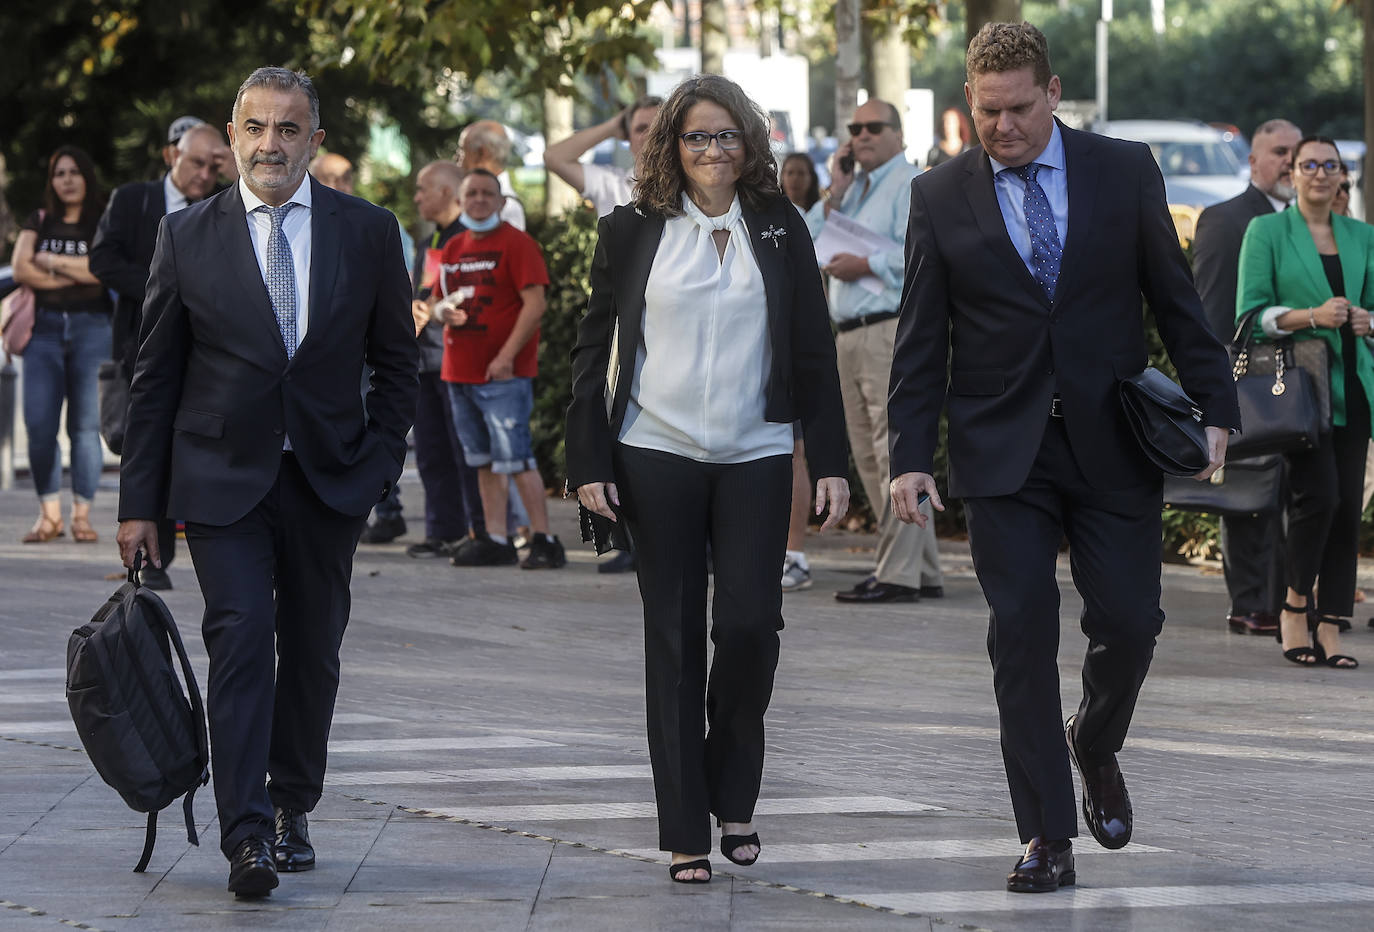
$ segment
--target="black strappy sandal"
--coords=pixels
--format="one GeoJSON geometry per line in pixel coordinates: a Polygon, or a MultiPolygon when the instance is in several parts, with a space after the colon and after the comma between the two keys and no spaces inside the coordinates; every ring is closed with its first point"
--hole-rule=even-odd
{"type": "MultiPolygon", "coordinates": [[[[1322,655],[1320,651],[1312,646],[1301,646],[1283,650],[1283,657],[1293,663],[1308,668],[1314,668],[1322,662],[1322,655]]],[[[1317,622],[1308,613],[1307,607],[1295,607],[1285,602],[1282,607],[1284,611],[1302,616],[1307,619],[1308,632],[1315,632],[1317,622]]],[[[1282,646],[1282,624],[1275,636],[1278,643],[1282,646]]]]}
{"type": "Polygon", "coordinates": [[[757,854],[748,859],[742,859],[735,857],[733,852],[740,847],[749,846],[757,846],[761,849],[758,833],[756,832],[747,836],[735,835],[723,835],[720,844],[720,848],[722,855],[735,864],[742,866],[751,866],[759,859],[757,854]]]}
{"type": "Polygon", "coordinates": [[[1319,653],[1318,662],[1323,663],[1330,668],[1342,670],[1352,670],[1358,668],[1359,662],[1356,658],[1345,654],[1338,654],[1326,655],[1324,650],[1315,642],[1315,632],[1318,624],[1329,624],[1337,627],[1340,632],[1350,631],[1351,625],[1349,621],[1342,618],[1317,615],[1312,628],[1314,635],[1314,643],[1319,653]]]}
{"type": "Polygon", "coordinates": [[[675,864],[671,864],[668,869],[673,882],[688,884],[701,884],[710,882],[711,876],[711,865],[708,859],[702,858],[691,861],[675,864]],[[690,874],[697,870],[704,870],[707,874],[706,879],[700,879],[690,874]],[[681,876],[685,874],[689,876],[681,876]]]}

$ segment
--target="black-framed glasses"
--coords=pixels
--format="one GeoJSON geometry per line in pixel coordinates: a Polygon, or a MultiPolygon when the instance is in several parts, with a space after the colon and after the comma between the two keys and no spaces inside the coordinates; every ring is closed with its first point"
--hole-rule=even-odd
{"type": "Polygon", "coordinates": [[[690,151],[697,152],[705,152],[710,146],[711,142],[715,141],[720,149],[728,151],[738,149],[743,143],[743,132],[738,130],[724,130],[717,133],[708,133],[701,131],[697,131],[680,134],[679,138],[690,151]]]}
{"type": "Polygon", "coordinates": [[[1341,169],[1341,162],[1337,160],[1327,160],[1323,161],[1311,160],[1305,160],[1297,164],[1298,170],[1304,175],[1311,176],[1316,174],[1319,167],[1328,175],[1333,175],[1338,173],[1341,169]]]}
{"type": "Polygon", "coordinates": [[[848,124],[846,127],[851,137],[857,137],[862,131],[866,130],[871,135],[877,136],[881,134],[886,127],[898,128],[896,125],[885,121],[867,121],[865,122],[857,122],[848,124]]]}

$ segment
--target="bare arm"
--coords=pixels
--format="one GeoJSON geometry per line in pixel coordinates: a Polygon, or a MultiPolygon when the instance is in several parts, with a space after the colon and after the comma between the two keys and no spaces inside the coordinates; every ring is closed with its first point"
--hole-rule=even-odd
{"type": "Polygon", "coordinates": [[[496,381],[512,378],[515,357],[531,338],[538,327],[545,310],[545,289],[543,285],[531,285],[521,290],[522,306],[511,333],[501,349],[488,366],[486,375],[489,380],[496,381]]]}
{"type": "Polygon", "coordinates": [[[579,160],[580,156],[602,141],[620,136],[620,114],[600,124],[578,131],[568,138],[546,148],[543,158],[545,167],[581,193],[586,182],[583,167],[579,160]]]}
{"type": "MultiPolygon", "coordinates": [[[[32,230],[20,231],[12,253],[11,264],[15,280],[23,285],[27,285],[37,291],[54,290],[72,286],[76,281],[55,268],[50,269],[45,258],[40,258],[40,254],[34,253],[38,235],[32,230]]],[[[52,254],[42,252],[41,257],[48,257],[52,254]]]]}

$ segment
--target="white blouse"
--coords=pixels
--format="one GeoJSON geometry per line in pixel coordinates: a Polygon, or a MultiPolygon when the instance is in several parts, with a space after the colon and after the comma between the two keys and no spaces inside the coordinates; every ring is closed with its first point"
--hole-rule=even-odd
{"type": "Polygon", "coordinates": [[[793,426],[765,421],[765,394],[771,360],[765,288],[737,197],[722,217],[706,217],[684,193],[684,215],[667,219],[646,285],[643,321],[626,412],[619,439],[630,446],[657,450],[708,463],[740,463],[793,451],[793,426]],[[711,234],[715,229],[731,232],[723,255],[719,255],[711,234]]]}

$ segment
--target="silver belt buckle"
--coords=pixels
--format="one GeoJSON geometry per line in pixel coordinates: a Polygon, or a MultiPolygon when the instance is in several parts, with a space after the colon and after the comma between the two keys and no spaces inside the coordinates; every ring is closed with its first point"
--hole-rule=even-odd
{"type": "Polygon", "coordinates": [[[1062,418],[1063,414],[1061,397],[1057,394],[1052,397],[1051,405],[1050,416],[1056,418],[1062,418]]]}

